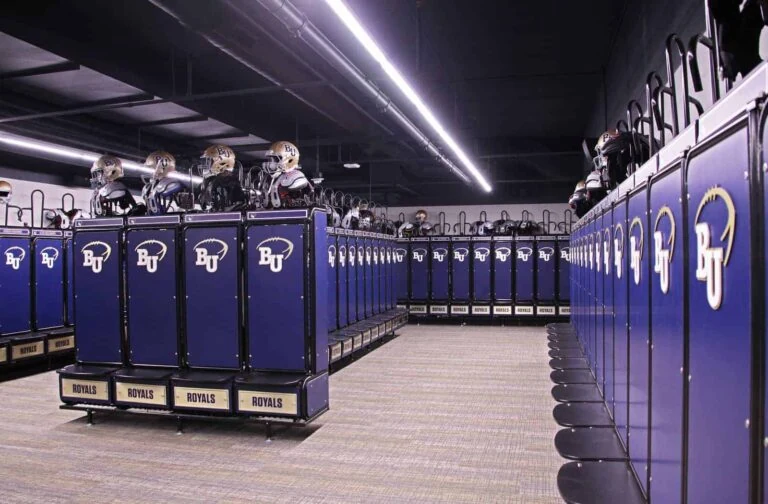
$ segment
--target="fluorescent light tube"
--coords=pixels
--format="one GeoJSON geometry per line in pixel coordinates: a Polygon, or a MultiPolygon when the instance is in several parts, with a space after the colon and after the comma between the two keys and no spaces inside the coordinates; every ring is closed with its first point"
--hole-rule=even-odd
{"type": "Polygon", "coordinates": [[[386,56],[349,9],[341,0],[325,0],[328,5],[353,34],[389,77],[417,109],[428,123],[464,165],[472,176],[487,193],[493,189],[483,175],[447,131],[398,70],[390,62],[386,56]]]}

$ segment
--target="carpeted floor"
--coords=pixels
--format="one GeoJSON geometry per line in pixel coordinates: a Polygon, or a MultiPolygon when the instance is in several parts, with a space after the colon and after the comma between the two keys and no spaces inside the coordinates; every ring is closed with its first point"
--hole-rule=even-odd
{"type": "Polygon", "coordinates": [[[0,502],[202,502],[369,503],[560,502],[556,486],[556,473],[562,462],[552,446],[557,427],[553,421],[546,339],[543,328],[431,326],[404,327],[401,336],[331,377],[331,410],[310,427],[279,432],[271,443],[265,442],[263,427],[252,424],[204,421],[188,422],[183,436],[176,436],[174,419],[124,415],[98,415],[94,427],[86,427],[83,414],[58,410],[57,375],[53,372],[0,384],[0,502]]]}

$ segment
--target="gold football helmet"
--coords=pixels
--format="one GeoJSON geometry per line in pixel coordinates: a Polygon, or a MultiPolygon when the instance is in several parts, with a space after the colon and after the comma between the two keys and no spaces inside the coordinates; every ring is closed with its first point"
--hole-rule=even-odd
{"type": "Polygon", "coordinates": [[[264,169],[270,174],[274,174],[280,172],[284,173],[296,169],[300,169],[299,160],[300,154],[298,148],[292,143],[285,141],[279,141],[272,144],[266,153],[267,162],[263,164],[264,169]]]}
{"type": "Polygon", "coordinates": [[[428,215],[426,211],[422,209],[421,209],[416,212],[415,217],[417,224],[421,224],[427,221],[428,215]]]}
{"type": "Polygon", "coordinates": [[[230,172],[234,170],[236,157],[234,152],[230,147],[223,145],[213,145],[206,149],[201,156],[203,160],[203,176],[216,175],[226,171],[230,172]]]}
{"type": "Polygon", "coordinates": [[[6,204],[10,202],[12,194],[12,186],[9,182],[4,180],[0,180],[0,204],[6,204]]]}
{"type": "Polygon", "coordinates": [[[176,170],[176,162],[174,156],[165,151],[156,151],[149,154],[144,164],[145,166],[154,170],[153,177],[155,179],[160,179],[166,177],[170,173],[176,170]]]}
{"type": "Polygon", "coordinates": [[[91,168],[91,184],[93,188],[102,187],[109,183],[114,181],[124,176],[124,172],[121,160],[115,156],[105,155],[98,158],[93,164],[91,168]]]}

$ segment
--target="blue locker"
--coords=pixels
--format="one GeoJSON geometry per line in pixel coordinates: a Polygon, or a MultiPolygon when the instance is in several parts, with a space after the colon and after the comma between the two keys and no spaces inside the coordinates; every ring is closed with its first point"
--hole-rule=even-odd
{"type": "Polygon", "coordinates": [[[489,303],[491,300],[491,268],[492,264],[491,251],[492,244],[490,237],[473,237],[471,241],[472,247],[472,261],[473,295],[472,299],[474,303],[489,303]]]}
{"type": "Polygon", "coordinates": [[[650,259],[647,214],[648,208],[646,186],[640,183],[629,197],[627,209],[629,226],[628,231],[629,280],[628,284],[629,326],[629,429],[631,433],[629,444],[630,459],[644,491],[647,491],[648,441],[649,426],[648,421],[649,394],[650,308],[649,304],[650,288],[650,259]]]}
{"type": "Polygon", "coordinates": [[[683,283],[684,255],[682,235],[684,231],[681,197],[682,177],[681,163],[677,162],[652,180],[650,184],[650,217],[648,238],[651,255],[651,311],[652,357],[651,425],[650,502],[672,502],[678,500],[681,494],[683,431],[683,384],[685,377],[680,371],[684,366],[684,288],[683,283]]]}
{"type": "Polygon", "coordinates": [[[626,199],[621,199],[614,205],[613,212],[614,229],[613,234],[613,284],[615,319],[614,324],[614,392],[615,402],[614,417],[621,441],[626,448],[628,442],[629,408],[628,385],[629,374],[628,307],[628,281],[630,276],[629,267],[629,247],[626,199]]]}
{"type": "Polygon", "coordinates": [[[689,247],[688,253],[689,355],[688,493],[690,502],[747,502],[749,487],[749,429],[745,429],[745,420],[750,418],[751,331],[752,317],[749,301],[751,297],[750,180],[743,175],[749,172],[749,133],[745,119],[724,135],[698,145],[689,153],[686,177],[689,196],[686,229],[689,247]]]}
{"type": "Polygon", "coordinates": [[[74,253],[75,315],[77,355],[78,362],[97,364],[120,364],[124,361],[123,346],[123,284],[122,279],[123,267],[122,262],[123,218],[103,218],[76,221],[73,242],[74,253]]]}
{"type": "Polygon", "coordinates": [[[546,239],[543,237],[538,237],[536,243],[537,247],[536,256],[536,299],[538,303],[549,305],[554,304],[556,292],[556,266],[557,262],[556,247],[556,241],[552,238],[546,239]]]}
{"type": "Polygon", "coordinates": [[[410,246],[410,292],[410,298],[411,302],[420,303],[424,303],[428,300],[429,292],[429,238],[412,238],[410,246]]]}
{"type": "MultiPolygon", "coordinates": [[[[184,245],[186,360],[191,368],[239,369],[242,361],[240,343],[240,308],[239,295],[241,290],[239,242],[241,214],[237,213],[216,214],[186,214],[183,221],[189,225],[183,229],[184,245]]],[[[271,257],[264,257],[268,262],[271,257]]],[[[254,261],[259,262],[259,256],[254,261]]]]}
{"type": "Polygon", "coordinates": [[[603,289],[603,339],[604,353],[603,392],[606,405],[613,418],[615,409],[614,340],[614,298],[613,293],[614,289],[613,270],[613,234],[614,234],[612,209],[608,207],[600,217],[602,234],[601,243],[603,247],[601,257],[602,261],[603,289]]]}
{"type": "Polygon", "coordinates": [[[594,221],[589,221],[585,227],[585,240],[587,263],[584,271],[585,275],[585,316],[587,345],[586,346],[586,355],[593,373],[596,374],[596,368],[597,350],[595,338],[595,315],[594,280],[595,276],[594,257],[594,239],[595,225],[594,221]]]}
{"type": "Polygon", "coordinates": [[[557,300],[561,306],[567,306],[570,302],[570,290],[571,276],[570,272],[571,264],[571,250],[569,238],[566,236],[559,236],[557,244],[558,261],[557,266],[558,285],[557,290],[557,300]]]}
{"type": "Polygon", "coordinates": [[[386,303],[387,305],[387,286],[386,282],[387,274],[386,252],[385,243],[381,234],[377,240],[379,259],[379,289],[378,310],[380,314],[387,310],[386,303]]]}
{"type": "Polygon", "coordinates": [[[339,279],[337,279],[338,250],[337,249],[337,237],[335,232],[331,227],[327,231],[327,260],[328,266],[327,270],[328,274],[328,301],[327,305],[328,327],[329,332],[337,330],[339,326],[338,307],[340,303],[339,292],[339,279]]]}
{"type": "Polygon", "coordinates": [[[0,303],[0,334],[5,335],[23,332],[31,330],[32,324],[31,301],[31,267],[30,230],[22,228],[0,228],[0,250],[3,254],[0,263],[0,292],[4,300],[14,300],[13,304],[9,302],[0,303]]]}
{"type": "MultiPolygon", "coordinates": [[[[348,274],[349,270],[348,263],[348,252],[347,243],[348,237],[341,232],[344,230],[337,230],[337,249],[338,259],[337,263],[338,307],[338,317],[339,327],[345,327],[350,324],[348,309],[349,305],[348,292],[348,283],[349,285],[348,274]]],[[[332,321],[328,320],[329,328],[332,327],[332,321]]],[[[332,300],[329,299],[329,305],[332,300]]]]}
{"type": "Polygon", "coordinates": [[[468,314],[468,307],[466,306],[470,299],[470,266],[471,262],[470,253],[470,243],[468,238],[462,237],[453,237],[451,240],[451,270],[452,274],[451,297],[451,314],[463,315],[468,314]]]}
{"type": "Polygon", "coordinates": [[[597,346],[596,373],[596,381],[601,393],[604,389],[605,371],[606,364],[604,320],[604,307],[605,303],[604,294],[604,276],[603,271],[605,262],[603,255],[604,251],[602,221],[601,215],[597,215],[594,224],[595,231],[594,236],[595,271],[594,270],[595,300],[595,330],[597,346]]]}
{"type": "Polygon", "coordinates": [[[394,284],[396,303],[404,304],[408,302],[409,272],[409,244],[407,239],[398,239],[393,245],[392,257],[393,259],[393,270],[394,284]]]}
{"type": "Polygon", "coordinates": [[[125,265],[127,300],[129,362],[135,365],[160,366],[178,366],[180,333],[178,325],[177,289],[179,276],[177,261],[177,233],[180,217],[170,215],[158,217],[138,217],[129,219],[131,226],[126,232],[126,256],[125,265]]]}
{"type": "Polygon", "coordinates": [[[513,288],[513,273],[514,247],[513,238],[508,236],[493,237],[493,299],[495,304],[500,304],[511,303],[514,295],[513,288]]]}
{"type": "Polygon", "coordinates": [[[357,292],[356,296],[357,302],[357,319],[360,321],[366,319],[366,293],[365,289],[367,277],[368,276],[365,259],[365,243],[362,232],[356,232],[357,266],[357,292]]]}
{"type": "Polygon", "coordinates": [[[33,268],[34,286],[33,296],[34,304],[34,329],[39,330],[60,327],[64,325],[65,308],[65,289],[64,285],[65,269],[63,230],[32,230],[35,259],[33,268]]]}
{"type": "Polygon", "coordinates": [[[531,237],[516,237],[515,242],[515,299],[517,303],[532,303],[535,297],[534,288],[535,262],[535,247],[531,237]]]}
{"type": "Polygon", "coordinates": [[[372,298],[371,313],[374,315],[380,313],[380,305],[381,295],[380,297],[381,279],[380,275],[381,271],[381,265],[379,247],[379,238],[374,234],[371,238],[372,272],[372,298]]]}
{"type": "Polygon", "coordinates": [[[66,289],[66,324],[70,326],[74,324],[74,282],[73,278],[74,266],[74,253],[72,245],[72,231],[64,231],[65,241],[64,240],[65,263],[66,277],[65,275],[66,289]]]}
{"type": "Polygon", "coordinates": [[[370,233],[365,232],[364,243],[365,269],[365,317],[367,318],[373,315],[374,295],[374,287],[375,283],[374,276],[374,262],[373,245],[370,233]]]}
{"type": "Polygon", "coordinates": [[[358,276],[359,274],[357,244],[356,238],[352,231],[346,231],[347,235],[347,247],[348,289],[347,293],[348,299],[348,320],[350,325],[358,321],[357,308],[358,302],[357,298],[358,286],[358,276]]]}
{"type": "Polygon", "coordinates": [[[447,302],[449,297],[450,254],[450,243],[447,237],[441,237],[439,238],[433,238],[430,244],[431,268],[431,286],[430,299],[434,302],[447,302]]]}

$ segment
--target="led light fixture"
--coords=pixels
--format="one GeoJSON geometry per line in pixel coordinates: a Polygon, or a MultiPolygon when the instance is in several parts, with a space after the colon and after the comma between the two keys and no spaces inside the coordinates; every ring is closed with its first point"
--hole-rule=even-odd
{"type": "MultiPolygon", "coordinates": [[[[72,148],[44,141],[29,138],[5,132],[0,132],[0,143],[15,148],[14,150],[27,151],[48,157],[59,158],[65,160],[71,160],[79,162],[78,164],[89,165],[98,159],[100,155],[96,153],[72,148]]],[[[121,159],[122,163],[124,169],[137,172],[143,174],[152,175],[154,170],[143,165],[123,159],[121,159]]],[[[198,176],[190,176],[182,173],[172,172],[169,176],[187,181],[191,180],[193,184],[198,184],[202,182],[202,178],[198,176]]]]}
{"type": "Polygon", "coordinates": [[[325,0],[328,5],[362,45],[375,61],[379,63],[385,73],[416,108],[422,116],[463,164],[472,176],[484,190],[488,192],[492,190],[491,186],[479,170],[437,119],[431,111],[398,70],[390,61],[342,0],[325,0]]]}
{"type": "Polygon", "coordinates": [[[343,164],[344,168],[349,169],[358,169],[360,168],[360,164],[359,163],[351,162],[349,163],[345,163],[343,164]]]}

